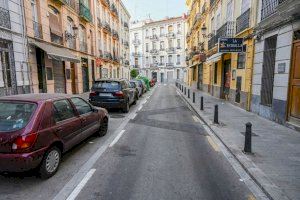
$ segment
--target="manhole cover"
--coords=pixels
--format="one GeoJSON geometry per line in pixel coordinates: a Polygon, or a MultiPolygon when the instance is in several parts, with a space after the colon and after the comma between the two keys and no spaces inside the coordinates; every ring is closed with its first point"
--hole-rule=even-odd
{"type": "Polygon", "coordinates": [[[115,115],[110,115],[110,118],[124,118],[126,116],[119,114],[113,114],[115,115]]]}

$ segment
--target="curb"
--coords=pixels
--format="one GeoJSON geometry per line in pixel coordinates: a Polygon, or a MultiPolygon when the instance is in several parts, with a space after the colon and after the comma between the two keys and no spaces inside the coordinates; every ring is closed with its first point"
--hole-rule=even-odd
{"type": "Polygon", "coordinates": [[[181,91],[177,86],[176,89],[179,93],[182,98],[198,116],[201,120],[211,131],[220,141],[226,148],[230,153],[259,187],[268,198],[272,200],[290,200],[290,198],[285,195],[280,188],[273,183],[263,172],[260,168],[257,167],[254,162],[253,162],[246,156],[242,153],[242,150],[236,147],[236,148],[225,143],[221,136],[217,133],[223,131],[216,126],[212,126],[213,123],[207,117],[203,116],[203,114],[197,110],[195,104],[189,101],[188,99],[181,91]]]}

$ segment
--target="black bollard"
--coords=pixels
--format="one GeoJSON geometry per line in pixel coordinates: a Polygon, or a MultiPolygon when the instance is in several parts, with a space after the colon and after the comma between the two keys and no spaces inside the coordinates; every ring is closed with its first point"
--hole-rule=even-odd
{"type": "Polygon", "coordinates": [[[193,92],[193,103],[195,103],[195,92],[193,92]]]}
{"type": "Polygon", "coordinates": [[[245,153],[252,153],[252,125],[249,121],[246,125],[245,139],[244,150],[245,153]]]}
{"type": "Polygon", "coordinates": [[[184,89],[184,93],[186,96],[186,86],[184,89]]]}
{"type": "Polygon", "coordinates": [[[214,114],[214,122],[215,124],[219,124],[218,115],[218,105],[215,105],[214,114]]]}
{"type": "Polygon", "coordinates": [[[200,106],[200,110],[202,110],[203,112],[204,108],[204,104],[203,99],[204,101],[203,96],[201,96],[200,106]]]}
{"type": "Polygon", "coordinates": [[[183,86],[181,86],[181,92],[183,92],[183,86]]]}
{"type": "Polygon", "coordinates": [[[190,89],[188,89],[188,98],[190,98],[190,89]]]}

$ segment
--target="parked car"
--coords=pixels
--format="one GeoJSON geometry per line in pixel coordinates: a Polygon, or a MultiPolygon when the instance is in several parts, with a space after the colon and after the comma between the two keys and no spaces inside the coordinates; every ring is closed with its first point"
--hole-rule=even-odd
{"type": "Polygon", "coordinates": [[[138,81],[140,87],[142,87],[143,94],[147,92],[147,87],[143,80],[139,79],[135,81],[138,81]]]}
{"type": "Polygon", "coordinates": [[[151,87],[154,87],[156,83],[155,79],[151,79],[150,84],[151,87]]]}
{"type": "Polygon", "coordinates": [[[139,86],[139,82],[134,80],[132,80],[130,81],[131,87],[136,88],[137,92],[137,99],[143,95],[143,88],[140,84],[139,86]]]}
{"type": "Polygon", "coordinates": [[[33,169],[37,169],[42,178],[48,178],[54,175],[57,171],[61,161],[61,155],[88,137],[95,133],[101,136],[105,135],[107,132],[109,116],[106,110],[102,108],[98,108],[94,107],[80,97],[72,96],[61,94],[27,94],[3,97],[0,97],[0,172],[16,172],[27,171],[33,169]]]}
{"type": "Polygon", "coordinates": [[[137,100],[135,95],[136,91],[135,87],[131,89],[129,81],[125,79],[101,79],[96,81],[95,82],[92,87],[91,90],[89,97],[89,101],[92,105],[97,106],[103,107],[108,109],[111,108],[119,108],[123,110],[123,112],[128,113],[130,108],[130,105],[135,104],[137,100]]]}

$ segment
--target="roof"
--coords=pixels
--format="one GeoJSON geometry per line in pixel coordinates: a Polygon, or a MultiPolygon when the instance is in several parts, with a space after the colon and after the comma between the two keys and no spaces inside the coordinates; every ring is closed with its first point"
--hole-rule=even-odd
{"type": "Polygon", "coordinates": [[[41,93],[37,94],[24,94],[8,96],[0,97],[0,100],[10,100],[25,101],[36,102],[45,101],[51,99],[63,98],[72,97],[72,95],[65,94],[61,94],[55,93],[56,94],[44,93],[41,93]]]}
{"type": "Polygon", "coordinates": [[[114,81],[119,82],[127,79],[123,79],[111,78],[107,78],[105,79],[99,79],[95,80],[96,82],[99,81],[114,81]]]}

